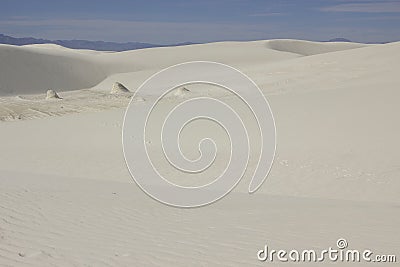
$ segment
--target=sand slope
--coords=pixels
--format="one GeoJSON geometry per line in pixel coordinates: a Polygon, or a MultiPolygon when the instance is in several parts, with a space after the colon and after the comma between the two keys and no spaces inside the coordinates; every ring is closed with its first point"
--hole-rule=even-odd
{"type": "Polygon", "coordinates": [[[72,52],[66,49],[36,49],[36,47],[20,47],[0,45],[0,95],[30,94],[43,93],[48,89],[61,90],[68,90],[79,89],[93,86],[100,80],[106,78],[106,71],[96,64],[86,55],[72,52]]]}

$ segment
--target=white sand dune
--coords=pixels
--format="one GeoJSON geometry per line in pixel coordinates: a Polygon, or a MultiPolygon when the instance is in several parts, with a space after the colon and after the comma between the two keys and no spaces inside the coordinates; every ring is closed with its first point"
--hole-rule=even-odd
{"type": "Polygon", "coordinates": [[[107,53],[87,50],[74,50],[54,45],[30,45],[19,47],[7,45],[0,45],[0,96],[20,94],[33,94],[40,93],[52,88],[59,91],[73,90],[92,87],[99,83],[112,74],[153,70],[172,65],[185,61],[206,60],[230,64],[254,64],[272,62],[296,57],[302,55],[311,55],[357,48],[365,46],[361,44],[345,43],[320,43],[292,40],[272,40],[243,43],[236,42],[207,44],[178,47],[148,49],[115,53],[111,52],[107,53]]]}
{"type": "Polygon", "coordinates": [[[288,52],[297,54],[305,56],[320,54],[358,48],[365,47],[368,45],[356,43],[338,42],[331,42],[327,43],[321,42],[315,42],[299,40],[289,40],[281,39],[283,40],[276,39],[278,40],[273,40],[267,41],[266,46],[271,49],[284,52],[288,52]]]}
{"type": "Polygon", "coordinates": [[[93,86],[106,77],[106,72],[99,65],[92,61],[90,56],[67,49],[45,49],[33,47],[18,47],[6,45],[0,45],[0,95],[7,95],[28,94],[43,93],[50,89],[54,89],[60,91],[79,89],[93,86]]]}
{"type": "MultiPolygon", "coordinates": [[[[274,249],[326,249],[334,246],[338,238],[346,238],[353,249],[369,249],[382,254],[399,254],[400,167],[398,161],[400,126],[398,122],[400,91],[400,43],[374,45],[317,43],[292,40],[272,40],[252,42],[230,42],[167,48],[157,48],[117,53],[73,50],[51,45],[28,46],[24,47],[0,46],[0,122],[0,265],[12,266],[264,266],[271,263],[258,261],[256,253],[267,243],[274,249]],[[121,134],[123,115],[131,94],[109,94],[113,84],[119,81],[132,91],[151,75],[166,66],[190,60],[211,60],[229,64],[240,69],[258,84],[269,101],[275,116],[278,142],[276,159],[266,182],[254,196],[246,194],[251,174],[250,170],[230,195],[213,205],[197,209],[176,209],[156,202],[141,191],[129,175],[122,153],[121,134]],[[46,89],[61,91],[62,100],[45,101],[46,89]]],[[[216,88],[188,85],[184,97],[202,95],[213,96],[233,106],[238,104],[235,97],[216,88]]],[[[206,133],[194,127],[187,130],[182,149],[197,153],[197,138],[206,133]]],[[[160,103],[160,111],[168,110],[180,102],[183,94],[179,90],[160,103]]],[[[216,161],[216,172],[224,167],[228,149],[222,145],[220,161],[216,161]]],[[[157,156],[154,163],[168,173],[162,156],[157,156]]],[[[157,141],[150,144],[150,153],[156,156],[159,150],[157,141]]],[[[147,95],[132,104],[138,105],[153,96],[147,95]]],[[[176,182],[184,182],[185,176],[175,175],[176,182]]],[[[251,159],[249,168],[254,168],[256,161],[251,159]]],[[[366,263],[353,263],[352,266],[364,266],[366,263]]],[[[216,129],[215,137],[222,138],[216,129]]],[[[285,266],[302,265],[286,263],[285,266]]],[[[256,130],[249,126],[250,133],[256,130]]]]}
{"type": "Polygon", "coordinates": [[[234,62],[251,64],[259,62],[267,62],[296,57],[293,55],[282,53],[266,48],[263,41],[247,43],[236,43],[238,42],[208,44],[178,47],[171,47],[139,50],[116,53],[110,53],[68,49],[55,45],[31,45],[19,47],[7,45],[0,45],[0,96],[8,95],[41,93],[51,88],[60,91],[74,90],[91,87],[99,83],[111,74],[129,72],[133,72],[149,70],[155,70],[185,61],[204,60],[211,60],[229,64],[234,62]]]}

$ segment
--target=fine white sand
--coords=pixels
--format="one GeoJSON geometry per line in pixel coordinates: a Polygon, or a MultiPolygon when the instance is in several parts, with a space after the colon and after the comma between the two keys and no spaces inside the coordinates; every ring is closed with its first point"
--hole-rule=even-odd
{"type": "MultiPolygon", "coordinates": [[[[381,45],[366,45],[350,43],[318,43],[294,40],[272,40],[251,42],[228,42],[165,48],[156,48],[116,53],[66,49],[55,45],[0,46],[0,266],[265,266],[272,263],[257,261],[257,252],[267,244],[273,249],[325,249],[335,246],[337,238],[346,238],[352,249],[372,249],[375,253],[400,255],[400,212],[399,118],[400,80],[400,42],[381,45]],[[271,105],[277,128],[277,154],[270,174],[260,190],[251,196],[246,192],[252,172],[246,172],[244,178],[233,192],[215,204],[197,209],[178,209],[160,204],[143,193],[130,177],[123,158],[121,132],[124,111],[133,93],[148,77],[167,66],[192,60],[207,60],[225,63],[241,70],[259,85],[271,105]],[[122,84],[132,92],[110,93],[116,81],[122,84]],[[48,89],[56,91],[61,99],[45,100],[48,89]]],[[[217,87],[190,85],[173,92],[160,103],[159,113],[168,110],[184,99],[201,95],[211,96],[237,107],[240,112],[247,114],[235,97],[217,87]]],[[[188,129],[182,142],[184,152],[197,154],[197,139],[211,132],[217,140],[224,140],[224,133],[210,125],[200,125],[188,129]]],[[[159,152],[159,143],[154,142],[149,145],[156,165],[166,174],[171,173],[159,152]]],[[[228,147],[224,142],[211,174],[221,172],[228,157],[228,147]]],[[[189,182],[183,174],[171,177],[176,183],[200,183],[204,177],[196,177],[189,182]]],[[[136,96],[133,104],[138,105],[155,95],[136,96]]],[[[254,168],[258,160],[251,158],[249,168],[254,168]]],[[[162,121],[161,115],[155,117],[155,123],[162,121]]],[[[352,266],[364,266],[366,263],[353,263],[352,266]]],[[[250,124],[248,132],[255,131],[250,124]]]]}

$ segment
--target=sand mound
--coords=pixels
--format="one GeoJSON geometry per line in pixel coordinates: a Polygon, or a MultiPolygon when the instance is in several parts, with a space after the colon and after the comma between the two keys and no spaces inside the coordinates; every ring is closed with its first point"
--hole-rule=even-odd
{"type": "Polygon", "coordinates": [[[46,96],[46,100],[57,99],[63,99],[53,90],[49,89],[48,91],[47,89],[46,96]]]}
{"type": "Polygon", "coordinates": [[[181,87],[179,88],[176,90],[175,91],[173,94],[175,97],[183,97],[187,96],[190,92],[190,90],[184,87],[181,87]]]}
{"type": "Polygon", "coordinates": [[[146,101],[143,97],[139,96],[135,96],[137,97],[134,97],[134,101],[137,102],[145,102],[146,101]]]}
{"type": "Polygon", "coordinates": [[[356,43],[340,42],[333,42],[329,43],[321,42],[316,42],[297,40],[268,40],[267,43],[267,48],[279,51],[293,53],[305,56],[320,54],[351,49],[363,47],[368,45],[356,43]]]}
{"type": "Polygon", "coordinates": [[[113,86],[110,92],[112,94],[125,93],[130,92],[128,88],[127,88],[122,84],[118,82],[115,82],[113,85],[113,86]]]}

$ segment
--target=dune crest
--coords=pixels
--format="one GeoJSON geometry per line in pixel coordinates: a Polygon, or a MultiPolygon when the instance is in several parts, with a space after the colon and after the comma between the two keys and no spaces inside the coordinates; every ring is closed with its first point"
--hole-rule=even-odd
{"type": "Polygon", "coordinates": [[[364,44],[344,42],[332,42],[328,43],[324,42],[315,42],[299,40],[290,40],[279,39],[275,40],[271,40],[267,41],[266,47],[271,49],[283,52],[288,52],[298,54],[303,56],[307,56],[346,50],[364,47],[368,45],[364,44]]]}

